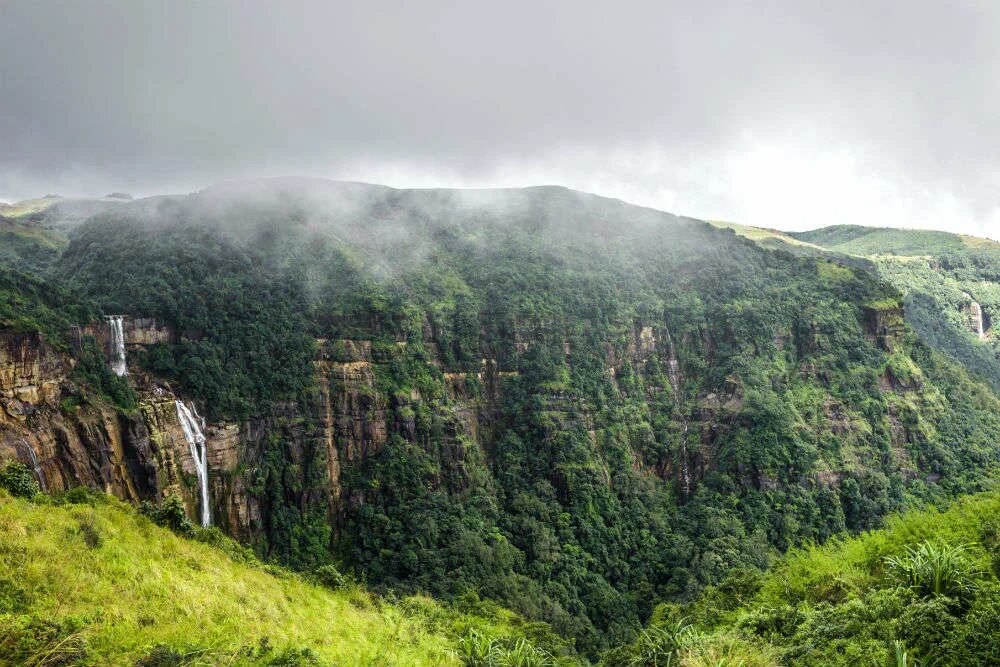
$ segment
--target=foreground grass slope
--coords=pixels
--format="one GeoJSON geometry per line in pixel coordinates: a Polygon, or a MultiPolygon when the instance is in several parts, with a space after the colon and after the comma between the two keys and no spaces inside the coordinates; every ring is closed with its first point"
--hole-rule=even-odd
{"type": "Polygon", "coordinates": [[[230,554],[216,547],[179,536],[112,499],[87,495],[84,502],[61,505],[13,498],[0,489],[0,665],[178,665],[183,664],[288,665],[462,665],[461,638],[493,635],[504,643],[505,623],[514,616],[496,609],[492,620],[440,606],[428,598],[412,597],[389,603],[352,584],[332,591],[279,568],[264,566],[221,537],[230,554]]]}
{"type": "Polygon", "coordinates": [[[605,665],[652,664],[706,664],[700,657],[708,646],[724,659],[710,664],[741,665],[866,665],[908,667],[918,665],[963,666],[1000,665],[1000,492],[992,491],[960,499],[943,512],[934,509],[911,512],[889,519],[885,528],[853,537],[836,538],[823,545],[792,550],[767,573],[734,574],[725,583],[708,589],[697,601],[686,605],[665,604],[658,607],[650,627],[631,645],[608,654],[605,665]]]}

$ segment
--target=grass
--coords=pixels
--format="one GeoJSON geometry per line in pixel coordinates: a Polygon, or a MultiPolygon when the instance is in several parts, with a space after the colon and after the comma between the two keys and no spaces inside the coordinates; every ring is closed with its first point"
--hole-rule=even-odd
{"type": "Polygon", "coordinates": [[[1000,547],[1000,491],[990,491],[960,499],[943,511],[932,509],[914,511],[891,517],[887,520],[885,528],[855,536],[834,539],[823,545],[809,546],[789,551],[779,564],[766,576],[757,601],[763,606],[799,601],[819,602],[837,598],[847,591],[865,588],[884,578],[888,559],[905,557],[912,550],[929,541],[938,544],[962,545],[963,556],[980,572],[988,572],[990,568],[990,549],[1000,547]]]}
{"type": "Polygon", "coordinates": [[[713,226],[732,230],[737,234],[769,248],[790,250],[789,246],[809,249],[822,252],[824,248],[809,242],[795,238],[779,230],[757,227],[729,222],[712,220],[707,222],[713,226]]]}
{"type": "Polygon", "coordinates": [[[237,562],[215,547],[175,535],[112,499],[100,503],[57,506],[13,498],[0,490],[0,665],[49,663],[64,650],[84,665],[131,665],[150,655],[182,656],[172,664],[268,664],[284,654],[306,661],[280,664],[389,665],[459,665],[454,643],[431,619],[442,614],[440,605],[424,598],[407,599],[395,604],[382,601],[357,585],[333,592],[280,569],[237,562]],[[50,639],[38,627],[63,628],[50,639]],[[12,646],[35,646],[19,655],[12,646]]]}
{"type": "Polygon", "coordinates": [[[0,203],[0,216],[11,218],[16,218],[25,216],[40,212],[45,210],[55,203],[59,201],[59,198],[53,197],[34,199],[11,203],[0,203]]]}

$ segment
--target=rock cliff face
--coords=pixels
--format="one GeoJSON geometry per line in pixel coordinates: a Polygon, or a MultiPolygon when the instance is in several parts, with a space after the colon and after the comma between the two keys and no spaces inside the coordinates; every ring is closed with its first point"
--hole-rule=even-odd
{"type": "Polygon", "coordinates": [[[15,424],[25,422],[36,404],[54,401],[60,393],[60,385],[72,365],[68,359],[50,349],[37,333],[26,334],[0,330],[0,424],[15,424]]]}
{"type": "MultiPolygon", "coordinates": [[[[193,520],[198,516],[196,468],[175,407],[178,396],[168,385],[130,366],[129,378],[141,400],[135,414],[123,414],[97,400],[86,400],[70,376],[74,365],[73,356],[53,349],[37,334],[0,333],[0,459],[17,459],[38,471],[39,480],[49,491],[60,491],[81,485],[101,489],[129,502],[156,501],[172,493],[182,497],[193,520]]],[[[273,414],[243,423],[209,423],[205,429],[212,520],[226,532],[249,543],[258,539],[264,527],[266,507],[252,487],[258,464],[273,437],[281,439],[293,461],[307,457],[314,447],[324,451],[332,524],[352,504],[364,504],[364,497],[341,498],[340,471],[382,451],[391,432],[413,438],[413,417],[399,417],[408,403],[420,400],[419,395],[394,397],[392,406],[376,387],[376,366],[392,361],[392,351],[373,354],[370,341],[317,341],[315,400],[304,405],[280,404],[273,414]]],[[[450,418],[445,420],[453,441],[477,439],[481,406],[495,400],[501,377],[495,361],[484,361],[481,373],[446,374],[450,418]]],[[[124,318],[125,344],[130,355],[144,346],[172,340],[173,333],[152,320],[124,318]]],[[[107,324],[85,326],[74,332],[77,345],[90,335],[111,354],[107,324]]]]}
{"type": "Polygon", "coordinates": [[[899,307],[878,307],[870,306],[864,308],[866,330],[870,337],[884,350],[891,352],[895,343],[905,330],[905,321],[903,309],[899,307]]]}
{"type": "MultiPolygon", "coordinates": [[[[371,491],[355,487],[346,492],[341,478],[354,467],[379,454],[393,437],[416,443],[419,405],[433,409],[444,435],[440,451],[441,474],[431,483],[458,493],[467,482],[463,463],[469,456],[486,457],[505,382],[518,374],[501,370],[497,359],[483,358],[474,373],[443,369],[434,344],[427,345],[426,366],[441,379],[442,396],[421,396],[419,392],[387,394],[379,381],[406,350],[404,342],[374,350],[371,341],[319,340],[316,347],[315,390],[307,402],[279,404],[272,413],[244,423],[209,423],[205,429],[212,521],[224,531],[248,543],[256,543],[267,529],[269,501],[259,485],[259,471],[269,449],[280,443],[288,460],[300,470],[316,463],[325,467],[322,484],[334,537],[348,515],[367,504],[371,491]]],[[[83,395],[72,379],[73,357],[50,347],[39,335],[0,332],[0,459],[17,459],[35,469],[44,486],[54,492],[85,484],[132,502],[155,501],[173,493],[182,497],[193,520],[199,515],[196,468],[175,408],[178,395],[166,384],[132,366],[128,377],[141,398],[135,414],[123,414],[83,395]]],[[[677,486],[682,503],[712,470],[734,422],[744,417],[745,389],[735,380],[712,392],[700,390],[698,377],[685,373],[685,359],[710,357],[719,341],[704,332],[672,338],[670,331],[638,322],[619,344],[607,346],[603,362],[614,387],[625,397],[637,386],[628,374],[633,368],[642,378],[642,400],[649,405],[651,422],[661,416],[671,446],[653,458],[636,452],[636,465],[677,486]]],[[[883,392],[899,396],[886,419],[894,457],[902,469],[914,468],[906,446],[920,436],[906,411],[922,400],[920,378],[901,378],[887,372],[881,383],[883,392]]],[[[578,428],[588,432],[594,449],[600,449],[591,408],[574,395],[556,391],[542,398],[553,435],[578,428]]],[[[883,349],[892,350],[903,330],[901,311],[870,308],[862,313],[869,334],[883,349]]],[[[130,356],[144,346],[173,340],[173,333],[152,320],[124,318],[123,329],[130,356]]],[[[831,396],[826,396],[821,409],[839,439],[850,442],[858,426],[841,416],[842,406],[831,396]]],[[[775,332],[774,348],[788,352],[821,344],[814,330],[775,332]]],[[[773,477],[748,471],[741,475],[748,487],[771,488],[777,483],[773,477]]],[[[77,338],[88,335],[107,345],[110,338],[106,323],[79,329],[77,338]]],[[[821,469],[815,483],[828,486],[839,482],[839,474],[821,469]]],[[[528,333],[515,354],[523,354],[533,345],[528,333]]],[[[305,504],[307,491],[299,491],[292,503],[305,504]]],[[[561,348],[571,364],[573,350],[566,341],[561,348]]],[[[609,485],[607,469],[594,472],[609,485]]]]}
{"type": "MultiPolygon", "coordinates": [[[[88,399],[70,376],[75,363],[72,356],[52,348],[37,334],[24,334],[0,331],[0,459],[17,459],[34,468],[46,490],[59,491],[81,485],[98,488],[131,502],[154,501],[171,493],[181,495],[195,517],[198,503],[193,481],[196,470],[176,412],[176,396],[169,387],[137,372],[131,377],[140,398],[139,409],[133,414],[123,414],[98,400],[88,399]]],[[[232,424],[216,424],[208,430],[207,444],[213,499],[219,499],[213,512],[227,528],[253,524],[253,510],[230,477],[241,461],[240,426],[232,424]]],[[[171,333],[151,320],[124,320],[126,346],[134,351],[137,347],[167,340],[171,333]]],[[[75,332],[77,344],[87,334],[107,346],[110,337],[106,325],[91,325],[75,332]]]]}

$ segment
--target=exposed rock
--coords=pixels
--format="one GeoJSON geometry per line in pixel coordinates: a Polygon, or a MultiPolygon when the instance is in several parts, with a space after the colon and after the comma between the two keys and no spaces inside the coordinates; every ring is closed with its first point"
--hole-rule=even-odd
{"type": "Polygon", "coordinates": [[[9,330],[0,330],[0,424],[12,422],[24,422],[40,404],[55,402],[60,393],[60,384],[65,376],[72,368],[72,362],[69,358],[59,354],[46,344],[38,333],[19,333],[9,330]]]}
{"type": "Polygon", "coordinates": [[[903,334],[905,329],[904,313],[902,308],[898,306],[866,306],[863,308],[865,329],[873,341],[886,351],[891,352],[898,341],[903,334]]]}

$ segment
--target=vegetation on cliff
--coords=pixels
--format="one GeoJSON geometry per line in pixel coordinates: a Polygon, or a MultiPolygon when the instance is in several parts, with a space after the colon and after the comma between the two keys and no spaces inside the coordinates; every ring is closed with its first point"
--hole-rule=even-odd
{"type": "Polygon", "coordinates": [[[195,400],[209,418],[249,419],[266,431],[245,470],[251,492],[263,499],[257,552],[303,570],[334,563],[382,589],[460,599],[475,592],[551,624],[590,657],[633,638],[658,601],[687,601],[736,572],[760,571],[789,547],[877,527],[888,513],[982,489],[1000,462],[1000,399],[905,325],[902,292],[870,273],[870,263],[834,261],[803,242],[793,253],[765,248],[726,229],[559,188],[490,192],[400,191],[372,186],[295,181],[211,189],[193,196],[124,203],[72,230],[68,248],[44,274],[82,303],[162,321],[176,334],[171,340],[147,346],[139,364],[195,400]],[[316,399],[321,392],[358,405],[357,422],[379,422],[385,436],[361,446],[337,435],[331,453],[321,445],[316,399]],[[373,378],[359,387],[338,376],[316,376],[316,339],[323,339],[332,362],[363,364],[373,378]],[[296,423],[310,446],[293,448],[284,426],[296,423]],[[371,358],[356,361],[347,350],[363,340],[371,358]],[[326,473],[330,455],[338,457],[336,489],[326,473]]]}
{"type": "Polygon", "coordinates": [[[927,509],[891,518],[884,529],[851,538],[840,537],[823,545],[792,549],[768,573],[736,572],[689,604],[662,604],[653,615],[653,621],[633,643],[610,652],[602,663],[608,666],[642,664],[681,664],[713,650],[723,664],[810,666],[893,665],[938,665],[942,667],[999,664],[1000,653],[1000,493],[993,491],[962,499],[942,511],[927,509]]]}
{"type": "MultiPolygon", "coordinates": [[[[384,448],[343,464],[333,555],[380,585],[455,598],[472,589],[553,624],[591,654],[630,637],[655,600],[690,597],[734,568],[764,568],[776,553],[798,543],[878,526],[882,516],[912,502],[975,490],[1000,459],[993,443],[1000,432],[1000,406],[993,394],[913,337],[895,317],[900,296],[859,269],[762,249],[726,230],[553,187],[497,193],[410,192],[352,186],[283,183],[263,194],[209,190],[195,197],[119,208],[78,228],[53,275],[107,309],[162,318],[179,332],[180,340],[152,348],[143,362],[150,371],[174,379],[211,414],[243,418],[281,397],[294,398],[312,386],[311,339],[369,339],[376,355],[374,402],[386,406],[389,433],[384,448]],[[480,423],[474,434],[463,422],[444,373],[463,375],[480,423]],[[482,391],[494,367],[499,389],[491,398],[482,391]]],[[[296,492],[302,461],[272,456],[260,493],[274,495],[267,551],[293,563],[317,563],[323,543],[295,536],[323,535],[324,512],[307,511],[324,489],[311,482],[296,492]],[[284,531],[286,512],[298,528],[284,531]]]]}

